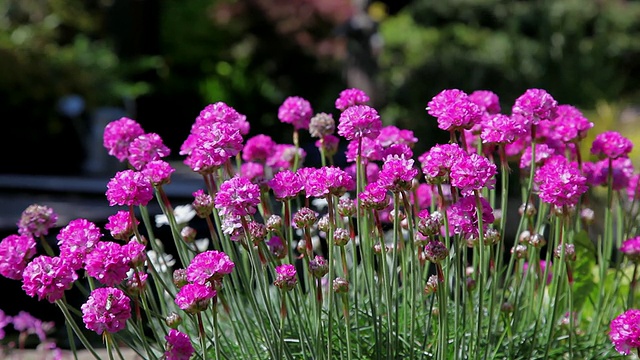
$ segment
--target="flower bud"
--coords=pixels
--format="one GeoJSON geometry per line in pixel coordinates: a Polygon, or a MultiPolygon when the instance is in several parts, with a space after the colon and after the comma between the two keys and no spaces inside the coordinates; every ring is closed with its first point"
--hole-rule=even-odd
{"type": "Polygon", "coordinates": [[[329,232],[330,225],[329,218],[328,214],[324,214],[318,221],[317,224],[318,230],[325,232],[329,232]]]}
{"type": "Polygon", "coordinates": [[[356,213],[356,205],[355,201],[349,198],[340,198],[340,199],[337,206],[338,212],[339,215],[345,217],[351,217],[355,215],[356,213]]]}
{"type": "Polygon", "coordinates": [[[322,256],[316,255],[315,258],[309,261],[309,272],[316,278],[321,278],[328,273],[329,269],[329,265],[326,259],[325,260],[322,256]]]}
{"type": "Polygon", "coordinates": [[[182,268],[178,268],[180,269],[175,269],[173,272],[173,282],[174,284],[178,289],[182,287],[188,283],[186,271],[186,269],[182,268]]]}
{"type": "Polygon", "coordinates": [[[181,316],[175,312],[172,312],[165,318],[165,322],[167,326],[173,329],[176,329],[181,325],[183,320],[181,316]]]}
{"type": "Polygon", "coordinates": [[[517,245],[511,249],[511,253],[515,255],[517,259],[522,259],[527,257],[528,253],[528,251],[527,246],[520,244],[517,245]]]}
{"type": "Polygon", "coordinates": [[[586,208],[581,209],[580,216],[583,222],[587,225],[589,225],[593,223],[595,217],[595,213],[593,209],[584,207],[586,208]]]}
{"type": "Polygon", "coordinates": [[[531,238],[531,235],[530,231],[526,230],[524,230],[520,235],[518,238],[519,243],[524,244],[529,242],[531,238]]]}
{"type": "Polygon", "coordinates": [[[181,229],[180,234],[182,238],[185,243],[192,243],[195,239],[197,232],[194,228],[187,225],[188,226],[185,226],[181,229]]]}
{"type": "Polygon", "coordinates": [[[559,259],[560,258],[562,254],[562,249],[564,245],[565,256],[565,260],[568,261],[572,262],[576,260],[575,244],[561,244],[555,249],[554,253],[555,257],[559,259]]]}
{"type": "Polygon", "coordinates": [[[543,247],[547,243],[546,240],[543,235],[539,234],[534,234],[530,237],[529,242],[529,244],[533,247],[538,249],[543,247]]]}
{"type": "Polygon", "coordinates": [[[530,218],[536,215],[537,211],[533,203],[523,203],[519,208],[519,213],[521,216],[525,216],[529,218],[530,218]]]}
{"type": "Polygon", "coordinates": [[[435,275],[431,275],[428,280],[426,284],[424,289],[424,293],[427,295],[431,295],[432,293],[436,292],[438,285],[439,281],[437,276],[435,275]]]}
{"type": "Polygon", "coordinates": [[[467,277],[466,280],[466,285],[467,289],[469,292],[473,291],[476,287],[476,280],[471,277],[467,277]]]}
{"type": "Polygon", "coordinates": [[[280,232],[280,231],[282,227],[282,218],[278,215],[272,214],[267,220],[266,224],[267,230],[274,232],[280,232]]]}
{"type": "Polygon", "coordinates": [[[439,263],[443,260],[446,259],[449,254],[449,251],[445,245],[441,242],[436,240],[433,240],[426,244],[424,249],[427,260],[433,263],[439,263]]]}
{"type": "Polygon", "coordinates": [[[347,293],[349,290],[349,283],[346,279],[339,277],[333,280],[333,289],[335,293],[347,293]]]}
{"type": "Polygon", "coordinates": [[[297,229],[311,228],[317,221],[317,215],[315,211],[307,207],[301,207],[296,213],[293,218],[293,221],[297,229]]]}
{"type": "Polygon", "coordinates": [[[350,235],[348,230],[343,228],[336,228],[333,235],[334,237],[334,244],[338,246],[344,246],[348,243],[350,239],[350,235]]]}

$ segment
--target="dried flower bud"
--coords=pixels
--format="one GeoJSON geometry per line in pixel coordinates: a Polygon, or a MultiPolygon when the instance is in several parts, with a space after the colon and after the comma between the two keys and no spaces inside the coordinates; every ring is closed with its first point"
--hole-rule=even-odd
{"type": "Polygon", "coordinates": [[[195,239],[197,232],[194,228],[187,225],[181,229],[180,234],[182,238],[185,243],[192,243],[195,239]]]}
{"type": "Polygon", "coordinates": [[[528,251],[527,246],[520,244],[519,244],[512,248],[511,253],[515,255],[517,259],[522,259],[527,257],[528,253],[528,251]]]}
{"type": "Polygon", "coordinates": [[[519,213],[521,216],[532,217],[536,215],[537,211],[533,203],[526,203],[521,205],[519,209],[519,213]]]}
{"type": "Polygon", "coordinates": [[[335,131],[335,121],[332,115],[327,113],[321,112],[312,117],[309,124],[309,132],[312,137],[317,138],[321,138],[327,135],[332,135],[335,131]]]}
{"type": "Polygon", "coordinates": [[[186,271],[186,269],[182,268],[178,268],[180,269],[175,269],[173,272],[173,282],[174,284],[178,289],[182,287],[188,283],[186,271]]]}
{"type": "Polygon", "coordinates": [[[349,283],[346,279],[339,277],[333,280],[333,289],[335,293],[347,293],[349,290],[349,283]]]}
{"type": "Polygon", "coordinates": [[[439,281],[437,276],[435,275],[431,275],[428,280],[426,284],[424,289],[424,293],[427,295],[433,294],[437,289],[439,281]]]}
{"type": "Polygon", "coordinates": [[[561,244],[555,249],[554,253],[555,257],[559,259],[560,258],[562,254],[563,247],[564,245],[565,256],[565,260],[568,261],[572,262],[576,260],[575,244],[561,244]]]}
{"type": "Polygon", "coordinates": [[[349,241],[350,239],[350,235],[348,230],[343,228],[336,228],[333,235],[334,237],[334,244],[338,246],[342,246],[346,245],[349,241]]]}
{"type": "Polygon", "coordinates": [[[345,217],[351,217],[355,215],[356,213],[357,205],[356,207],[356,203],[353,199],[342,197],[339,201],[337,206],[338,212],[339,215],[345,217]]]}
{"type": "Polygon", "coordinates": [[[176,329],[181,325],[183,320],[181,316],[175,312],[172,312],[165,318],[165,322],[167,326],[173,329],[176,329]]]}
{"type": "Polygon", "coordinates": [[[543,247],[547,243],[546,240],[543,235],[539,234],[533,234],[529,239],[529,244],[533,247],[538,249],[543,247]]]}
{"type": "Polygon", "coordinates": [[[309,261],[309,270],[312,275],[316,278],[321,278],[328,273],[329,269],[329,265],[326,259],[322,256],[316,255],[315,258],[309,261]]]}

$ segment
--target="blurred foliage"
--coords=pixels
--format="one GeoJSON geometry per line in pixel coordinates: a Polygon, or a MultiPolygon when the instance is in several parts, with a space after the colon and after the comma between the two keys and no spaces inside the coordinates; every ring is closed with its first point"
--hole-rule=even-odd
{"type": "Polygon", "coordinates": [[[421,140],[429,136],[429,131],[435,131],[435,125],[424,109],[428,101],[441,90],[447,88],[458,88],[469,92],[480,89],[492,90],[500,96],[503,112],[508,113],[514,100],[528,88],[535,87],[546,89],[561,103],[574,105],[586,110],[595,108],[597,102],[639,101],[640,57],[640,3],[620,0],[567,0],[551,1],[456,0],[447,2],[415,1],[381,24],[381,31],[385,40],[385,48],[380,60],[382,71],[380,75],[387,92],[386,120],[420,130],[421,140]],[[422,125],[424,120],[429,124],[426,130],[422,125]]]}

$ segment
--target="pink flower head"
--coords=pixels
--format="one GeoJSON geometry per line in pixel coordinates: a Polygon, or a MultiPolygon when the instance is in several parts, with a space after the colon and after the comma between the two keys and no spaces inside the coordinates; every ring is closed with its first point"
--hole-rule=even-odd
{"type": "Polygon", "coordinates": [[[123,117],[118,120],[113,121],[106,125],[103,135],[103,145],[108,150],[108,154],[116,157],[121,163],[127,158],[129,153],[128,150],[130,145],[136,138],[144,133],[144,131],[139,123],[127,117],[123,117]]]}
{"type": "Polygon", "coordinates": [[[335,104],[336,109],[343,111],[352,106],[357,105],[363,105],[367,103],[370,99],[368,95],[364,91],[357,88],[349,88],[341,91],[338,98],[336,99],[335,104]]]}
{"type": "MultiPolygon", "coordinates": [[[[479,237],[478,228],[478,220],[475,196],[466,196],[461,198],[447,209],[447,213],[449,222],[449,226],[453,233],[462,235],[466,238],[472,238],[476,239],[479,237]]],[[[483,231],[487,231],[488,225],[493,223],[495,219],[492,208],[487,200],[482,196],[480,200],[482,207],[482,211],[483,231]]]]}
{"type": "Polygon", "coordinates": [[[630,178],[628,186],[626,190],[629,201],[640,198],[640,174],[635,174],[630,178]]]}
{"type": "Polygon", "coordinates": [[[275,174],[273,178],[267,183],[273,191],[276,200],[281,201],[286,201],[294,198],[300,194],[300,192],[304,190],[304,183],[301,176],[297,172],[295,173],[290,170],[284,170],[275,174]]]}
{"type": "Polygon", "coordinates": [[[127,169],[116,173],[114,177],[108,182],[107,187],[106,196],[109,201],[110,206],[120,205],[133,206],[141,205],[145,206],[152,200],[154,195],[153,188],[150,181],[143,173],[127,169]]]}
{"type": "Polygon", "coordinates": [[[22,272],[26,267],[28,263],[36,254],[36,242],[32,236],[28,235],[21,235],[13,234],[4,238],[0,243],[0,274],[10,279],[18,280],[22,280],[22,272]]]}
{"type": "Polygon", "coordinates": [[[387,148],[395,144],[404,144],[412,147],[418,140],[414,135],[413,131],[399,128],[393,125],[387,125],[382,128],[376,140],[383,148],[387,148]]]}
{"type": "Polygon", "coordinates": [[[576,205],[581,197],[587,190],[586,179],[580,172],[576,163],[572,162],[571,163],[562,156],[557,155],[548,159],[545,164],[538,168],[534,176],[534,179],[538,186],[538,193],[540,198],[544,201],[559,207],[576,205]]]}
{"type": "Polygon", "coordinates": [[[175,329],[170,329],[169,333],[165,336],[166,344],[166,349],[164,353],[164,359],[169,360],[189,360],[195,351],[190,340],[188,335],[179,331],[175,329]]]}
{"type": "Polygon", "coordinates": [[[82,266],[88,253],[92,251],[102,236],[100,228],[92,222],[84,218],[81,218],[70,221],[68,225],[61,229],[57,236],[60,253],[60,257],[64,259],[74,270],[80,269],[82,266]]]}
{"type": "Polygon", "coordinates": [[[416,177],[418,173],[418,169],[413,166],[414,160],[403,156],[391,155],[386,158],[378,177],[378,183],[383,187],[392,192],[406,191],[411,189],[413,181],[416,177]]]}
{"type": "Polygon", "coordinates": [[[133,269],[137,267],[143,266],[147,259],[146,252],[146,246],[135,239],[131,239],[125,244],[121,246],[121,251],[129,268],[133,269]]]}
{"type": "Polygon", "coordinates": [[[48,234],[49,230],[55,226],[58,216],[50,207],[44,205],[32,204],[27,207],[22,213],[20,219],[17,224],[19,234],[26,235],[30,235],[34,237],[40,237],[48,234]]]}
{"type": "Polygon", "coordinates": [[[632,350],[640,348],[640,310],[636,309],[629,309],[612,320],[610,326],[609,337],[618,352],[625,355],[629,355],[632,350]]]}
{"type": "Polygon", "coordinates": [[[330,157],[334,155],[338,152],[339,144],[340,141],[339,138],[331,134],[328,134],[323,137],[315,142],[315,146],[319,149],[323,148],[326,156],[330,157]]]}
{"type": "Polygon", "coordinates": [[[250,162],[245,162],[241,164],[240,171],[240,175],[250,180],[255,183],[260,183],[264,181],[265,175],[265,171],[263,163],[248,161],[250,162]]]}
{"type": "Polygon", "coordinates": [[[191,282],[203,285],[213,284],[216,281],[222,280],[223,276],[231,273],[234,269],[235,265],[225,253],[217,250],[210,250],[197,254],[186,268],[187,274],[187,280],[191,282]]]}
{"type": "Polygon", "coordinates": [[[487,90],[477,90],[469,94],[469,100],[479,106],[482,111],[488,114],[496,114],[500,113],[501,107],[499,101],[499,97],[494,92],[487,90]]]}
{"type": "Polygon", "coordinates": [[[366,185],[363,191],[358,194],[359,201],[362,207],[367,208],[378,210],[382,210],[386,208],[389,204],[390,200],[388,194],[388,190],[378,182],[373,182],[366,185]]]}
{"type": "MultiPolygon", "coordinates": [[[[634,169],[631,159],[625,157],[622,157],[611,160],[612,173],[612,189],[617,191],[628,187],[632,180],[634,169]]],[[[595,163],[587,162],[583,163],[583,173],[587,179],[587,183],[593,186],[607,186],[609,173],[610,159],[603,159],[595,163]]]]}
{"type": "MultiPolygon", "coordinates": [[[[545,160],[549,158],[555,154],[555,150],[544,143],[540,143],[535,145],[535,162],[538,167],[543,164],[545,160]]],[[[532,155],[532,151],[531,147],[527,147],[524,151],[520,159],[519,165],[520,169],[529,169],[531,165],[532,155]]]]}
{"type": "Polygon", "coordinates": [[[206,310],[210,302],[217,294],[217,291],[208,286],[195,283],[190,283],[181,287],[175,298],[176,305],[186,312],[193,314],[206,310]]]}
{"type": "Polygon", "coordinates": [[[556,110],[556,116],[552,121],[555,125],[555,130],[552,135],[554,139],[563,141],[564,142],[575,142],[585,138],[587,134],[588,130],[592,128],[595,125],[587,119],[576,107],[569,105],[559,105],[556,110]]]}
{"type": "Polygon", "coordinates": [[[553,119],[556,115],[557,101],[547,92],[545,90],[532,88],[533,89],[527,89],[524,94],[517,98],[512,108],[512,113],[522,116],[526,121],[527,124],[537,125],[540,121],[553,119]]]}
{"type": "Polygon", "coordinates": [[[52,257],[44,255],[40,255],[33,259],[26,267],[23,272],[23,281],[22,288],[26,294],[32,297],[38,296],[38,300],[45,299],[52,303],[62,298],[65,290],[71,288],[73,282],[77,280],[78,276],[74,270],[60,257],[52,257]]]}
{"type": "MultiPolygon", "coordinates": [[[[367,162],[365,166],[365,171],[366,183],[370,183],[378,181],[379,170],[380,172],[380,167],[377,163],[373,162],[367,162]]],[[[357,178],[357,164],[355,163],[350,164],[345,170],[353,179],[357,178]]]]}
{"type": "Polygon", "coordinates": [[[607,131],[597,135],[592,144],[591,153],[597,156],[610,158],[614,159],[619,157],[626,156],[633,150],[633,143],[627,138],[623,136],[618,132],[614,131],[607,131]]]}
{"type": "Polygon", "coordinates": [[[83,318],[86,328],[95,332],[100,335],[104,332],[115,333],[124,329],[131,316],[130,300],[123,291],[117,288],[109,287],[101,287],[93,290],[88,299],[81,307],[83,318]]]}
{"type": "Polygon", "coordinates": [[[203,174],[212,172],[221,166],[230,158],[237,155],[243,149],[243,138],[238,128],[232,124],[224,122],[214,122],[214,123],[203,125],[192,130],[192,131],[181,147],[180,155],[188,155],[183,162],[194,171],[203,174]]]}
{"type": "Polygon", "coordinates": [[[204,190],[200,189],[192,193],[194,197],[194,202],[193,200],[192,205],[195,210],[197,215],[201,218],[206,218],[212,214],[213,209],[215,206],[213,198],[209,194],[204,192],[204,190]]]}
{"type": "Polygon", "coordinates": [[[467,156],[456,159],[452,164],[450,172],[451,185],[458,188],[463,195],[472,195],[474,191],[479,190],[485,187],[492,189],[495,183],[495,176],[497,172],[497,166],[487,158],[474,153],[467,156]]]}
{"type": "Polygon", "coordinates": [[[276,277],[274,284],[275,286],[283,290],[287,291],[293,289],[297,283],[297,273],[294,265],[290,264],[283,264],[275,267],[276,277]]]}
{"type": "Polygon", "coordinates": [[[338,126],[338,134],[348,140],[358,139],[366,137],[374,139],[378,136],[382,127],[382,122],[378,113],[374,108],[366,105],[355,105],[348,108],[341,113],[338,126]]]}
{"type": "Polygon", "coordinates": [[[167,162],[163,160],[155,160],[147,163],[141,171],[149,180],[153,185],[158,186],[170,183],[171,179],[170,180],[171,175],[175,172],[175,168],[174,168],[167,162]]]}
{"type": "Polygon", "coordinates": [[[120,244],[109,241],[99,241],[96,245],[93,251],[88,254],[85,259],[85,269],[88,275],[93,277],[102,283],[108,286],[114,286],[120,283],[125,279],[130,268],[129,264],[129,260],[125,255],[120,244]]]}
{"type": "Polygon", "coordinates": [[[227,180],[221,184],[214,201],[216,207],[220,209],[220,215],[244,216],[254,214],[260,201],[260,189],[258,185],[251,183],[247,178],[236,176],[227,180]]]}
{"type": "Polygon", "coordinates": [[[428,151],[417,159],[421,162],[422,170],[426,178],[427,182],[441,182],[446,179],[456,159],[466,156],[463,150],[456,144],[439,144],[434,146],[428,151]]]}
{"type": "Polygon", "coordinates": [[[347,144],[346,159],[347,162],[355,162],[357,158],[359,147],[361,148],[361,159],[365,160],[374,161],[382,160],[384,150],[380,144],[377,140],[364,137],[366,138],[352,140],[347,144]]]}
{"type": "Polygon", "coordinates": [[[404,158],[409,159],[413,157],[413,152],[411,148],[406,144],[402,143],[397,143],[399,144],[394,144],[384,149],[382,157],[383,161],[387,161],[387,158],[391,156],[406,157],[404,158]]]}
{"type": "Polygon", "coordinates": [[[241,135],[245,135],[249,133],[250,127],[245,115],[241,114],[232,107],[223,102],[217,102],[208,105],[202,110],[201,110],[192,127],[192,131],[196,128],[213,124],[214,123],[225,123],[230,125],[239,131],[241,135]]]}
{"type": "Polygon", "coordinates": [[[640,235],[632,238],[625,240],[620,247],[620,251],[626,255],[629,259],[631,261],[635,263],[640,263],[640,235]]]}
{"type": "Polygon", "coordinates": [[[276,143],[269,135],[260,134],[255,136],[248,139],[245,144],[242,153],[242,159],[246,161],[250,161],[263,162],[272,155],[275,149],[276,143]]]}
{"type": "Polygon", "coordinates": [[[170,154],[170,150],[163,142],[161,137],[155,133],[149,133],[145,134],[142,134],[133,140],[129,146],[129,152],[128,159],[130,164],[137,170],[140,170],[149,162],[163,158],[170,154]]]}
{"type": "Polygon", "coordinates": [[[447,89],[442,91],[430,100],[427,108],[428,114],[437,118],[439,128],[446,131],[469,129],[481,121],[483,112],[481,108],[470,100],[466,93],[457,89],[447,89]]]}
{"type": "Polygon", "coordinates": [[[12,323],[13,319],[12,317],[7,315],[4,311],[0,309],[0,340],[4,339],[6,334],[4,330],[6,326],[12,323]]]}
{"type": "Polygon", "coordinates": [[[13,316],[11,321],[15,330],[21,333],[32,334],[36,334],[41,342],[47,341],[47,333],[51,331],[54,328],[55,324],[53,321],[43,321],[35,317],[29,313],[25,311],[20,311],[17,315],[13,316]]]}
{"type": "Polygon", "coordinates": [[[310,121],[313,115],[313,110],[308,100],[298,96],[292,96],[285,99],[285,100],[278,109],[278,117],[281,122],[291,124],[293,125],[295,130],[308,129],[310,121]]]}
{"type": "Polygon", "coordinates": [[[514,117],[501,114],[497,114],[484,117],[481,126],[482,131],[480,135],[483,143],[489,143],[504,144],[511,143],[518,137],[525,134],[527,131],[523,124],[514,117]]]}
{"type": "Polygon", "coordinates": [[[292,169],[295,161],[296,150],[298,153],[298,164],[303,164],[307,153],[301,148],[296,149],[295,145],[289,144],[277,144],[274,153],[267,159],[266,164],[276,171],[287,169],[292,169]]]}
{"type": "Polygon", "coordinates": [[[309,174],[309,175],[306,179],[304,187],[306,197],[317,197],[321,198],[331,194],[338,196],[342,196],[345,192],[354,188],[355,183],[352,177],[345,171],[335,166],[326,166],[317,169],[309,174]]]}

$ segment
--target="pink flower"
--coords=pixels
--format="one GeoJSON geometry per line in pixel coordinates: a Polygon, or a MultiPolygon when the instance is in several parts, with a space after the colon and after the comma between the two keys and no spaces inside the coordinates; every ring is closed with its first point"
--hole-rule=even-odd
{"type": "Polygon", "coordinates": [[[146,246],[134,239],[132,239],[125,244],[121,246],[121,251],[129,268],[134,268],[138,267],[143,266],[147,259],[145,250],[146,246]]]}
{"type": "Polygon", "coordinates": [[[277,144],[274,153],[267,159],[266,164],[276,171],[287,169],[292,169],[295,161],[296,150],[297,150],[298,154],[298,164],[303,164],[307,153],[301,148],[296,149],[296,145],[286,144],[277,144]]]}
{"type": "Polygon", "coordinates": [[[131,316],[130,300],[121,289],[110,287],[102,287],[92,291],[87,301],[81,307],[83,318],[86,328],[95,332],[100,335],[105,331],[111,333],[115,333],[124,329],[131,316]]]}
{"type": "Polygon", "coordinates": [[[187,274],[187,280],[193,283],[204,285],[211,284],[216,281],[222,280],[223,276],[231,273],[234,269],[235,265],[225,253],[215,250],[210,250],[197,254],[186,268],[187,274]]]}
{"type": "Polygon", "coordinates": [[[294,265],[290,264],[283,264],[275,267],[276,277],[274,284],[275,286],[285,291],[288,291],[294,288],[297,283],[297,273],[294,265]]]}
{"type": "Polygon", "coordinates": [[[117,172],[107,185],[106,197],[109,201],[110,206],[120,205],[133,206],[141,205],[145,206],[152,200],[154,195],[153,188],[149,180],[144,174],[129,169],[117,172]]]}
{"type": "Polygon", "coordinates": [[[285,100],[278,109],[278,117],[281,122],[291,124],[293,125],[295,130],[308,129],[310,121],[313,115],[313,111],[309,102],[304,98],[297,96],[292,96],[285,99],[285,100]]]}
{"type": "Polygon", "coordinates": [[[169,333],[165,337],[166,342],[167,340],[166,349],[164,353],[164,358],[167,360],[189,360],[195,351],[187,334],[181,332],[175,329],[170,329],[169,333]]]}
{"type": "Polygon", "coordinates": [[[555,126],[555,130],[552,134],[553,138],[565,142],[574,142],[585,138],[587,134],[588,130],[592,128],[595,125],[587,119],[576,107],[569,105],[559,105],[556,110],[556,116],[552,121],[555,126]]]}
{"type": "Polygon", "coordinates": [[[414,135],[413,131],[404,129],[400,129],[393,125],[387,125],[382,128],[376,140],[383,148],[387,148],[392,145],[397,144],[405,144],[411,147],[415,144],[418,140],[414,135]]]}
{"type": "Polygon", "coordinates": [[[248,139],[247,140],[242,151],[242,159],[246,161],[258,161],[265,162],[273,153],[275,149],[276,143],[269,135],[260,134],[255,136],[248,139]]]}
{"type": "Polygon", "coordinates": [[[239,174],[255,183],[259,183],[264,181],[265,175],[264,165],[260,163],[256,162],[245,162],[241,164],[241,165],[239,174]]]}
{"type": "Polygon", "coordinates": [[[382,158],[385,162],[389,156],[394,156],[403,157],[409,159],[413,157],[413,152],[411,148],[406,144],[402,143],[397,143],[399,144],[394,144],[384,149],[382,158]]]}
{"type": "Polygon", "coordinates": [[[236,176],[227,180],[220,185],[220,188],[215,197],[214,203],[220,210],[220,215],[244,216],[254,214],[260,201],[260,189],[258,185],[251,183],[247,178],[236,176]]]}
{"type": "Polygon", "coordinates": [[[146,134],[142,134],[133,140],[129,146],[128,153],[129,153],[128,158],[129,162],[136,170],[140,170],[148,163],[155,160],[159,160],[169,155],[170,154],[170,150],[163,142],[160,136],[155,133],[148,133],[146,134]]]}
{"type": "Polygon", "coordinates": [[[469,100],[468,95],[463,91],[456,89],[447,89],[442,91],[430,100],[427,108],[428,114],[437,118],[439,128],[446,131],[469,129],[481,121],[483,112],[479,106],[469,100]]]}
{"type": "Polygon", "coordinates": [[[492,189],[495,183],[495,176],[497,172],[497,168],[495,164],[485,157],[479,155],[474,153],[454,160],[450,172],[451,185],[460,189],[462,195],[472,195],[474,191],[479,190],[485,187],[492,189]]]}
{"type": "Polygon", "coordinates": [[[343,111],[352,106],[357,105],[363,105],[367,103],[370,99],[368,95],[364,91],[357,88],[349,88],[341,91],[338,98],[336,99],[335,104],[336,109],[343,111]]]}
{"type": "Polygon", "coordinates": [[[7,325],[11,324],[13,320],[11,316],[6,315],[4,311],[0,309],[0,340],[3,340],[5,337],[5,333],[4,329],[7,325]]]}
{"type": "Polygon", "coordinates": [[[208,286],[194,283],[190,283],[181,287],[175,298],[176,305],[186,312],[193,314],[206,310],[210,302],[217,294],[215,290],[208,286]]]}
{"type": "Polygon", "coordinates": [[[175,172],[175,168],[174,168],[167,162],[163,160],[155,160],[147,163],[141,171],[149,180],[152,184],[158,186],[170,183],[171,179],[170,180],[171,175],[175,172]]]}
{"type": "Polygon", "coordinates": [[[497,114],[501,111],[501,107],[499,101],[499,97],[494,92],[487,90],[477,90],[469,94],[469,100],[479,106],[482,111],[488,114],[497,114]]]}
{"type": "Polygon", "coordinates": [[[346,162],[355,162],[358,154],[359,148],[361,148],[361,159],[364,160],[375,161],[382,160],[383,152],[384,150],[380,144],[374,139],[363,137],[365,138],[351,140],[347,145],[346,158],[346,162]]]}
{"type": "Polygon", "coordinates": [[[36,334],[41,342],[45,342],[47,339],[47,334],[54,328],[55,324],[53,321],[43,321],[35,317],[29,313],[25,311],[20,311],[17,315],[13,316],[12,319],[13,326],[15,330],[21,333],[30,334],[36,334]]]}
{"type": "Polygon", "coordinates": [[[21,235],[13,234],[4,238],[0,243],[0,274],[10,279],[18,280],[22,280],[22,272],[26,267],[28,263],[36,254],[36,242],[32,236],[28,235],[21,235]]]}
{"type": "Polygon", "coordinates": [[[620,251],[626,255],[629,259],[631,261],[635,263],[640,263],[640,235],[632,238],[625,240],[620,247],[620,251]]]}
{"type": "Polygon", "coordinates": [[[126,277],[127,273],[130,269],[129,264],[129,260],[122,251],[122,245],[109,241],[99,241],[96,245],[93,251],[87,254],[85,261],[85,269],[88,275],[93,277],[102,283],[108,286],[114,286],[122,282],[126,277]]]}
{"type": "Polygon", "coordinates": [[[304,183],[300,175],[289,170],[284,170],[275,174],[273,178],[267,183],[273,191],[276,200],[281,201],[286,201],[294,198],[300,194],[300,192],[304,190],[304,183]]]}
{"type": "Polygon", "coordinates": [[[372,182],[365,186],[364,190],[358,194],[359,201],[362,207],[367,208],[378,210],[382,210],[386,208],[389,204],[390,200],[388,196],[388,190],[378,182],[372,182]]]}
{"type": "Polygon", "coordinates": [[[127,159],[129,146],[133,140],[144,133],[144,131],[139,123],[127,117],[123,117],[118,120],[113,121],[106,125],[103,135],[103,145],[108,150],[108,154],[114,156],[121,162],[127,159]]]}
{"type": "Polygon", "coordinates": [[[44,205],[32,204],[27,207],[22,213],[20,219],[17,224],[19,234],[26,235],[30,235],[34,237],[40,237],[48,234],[49,230],[55,226],[58,216],[50,207],[44,205]]]}
{"type": "Polygon", "coordinates": [[[609,337],[618,352],[625,355],[630,355],[631,350],[640,348],[640,310],[636,309],[629,309],[612,320],[610,324],[610,328],[609,337]]]}
{"type": "Polygon", "coordinates": [[[90,253],[99,241],[102,236],[100,228],[86,219],[81,218],[70,221],[68,225],[61,229],[57,236],[60,255],[74,270],[80,269],[82,266],[88,253],[90,253]]]}
{"type": "Polygon", "coordinates": [[[640,197],[640,174],[635,174],[630,178],[628,186],[626,190],[627,194],[627,198],[631,201],[640,197]]]}
{"type": "MultiPolygon", "coordinates": [[[[612,174],[612,189],[617,191],[628,187],[632,179],[634,169],[632,161],[626,157],[622,157],[611,160],[612,174]]],[[[587,183],[594,186],[607,186],[609,173],[610,159],[606,158],[595,163],[587,162],[583,163],[583,173],[587,179],[587,183]]]]}
{"type": "MultiPolygon", "coordinates": [[[[478,228],[478,220],[476,202],[475,196],[466,196],[461,198],[447,209],[447,213],[449,222],[449,226],[453,233],[460,234],[469,239],[470,238],[476,239],[479,237],[478,228]]],[[[493,223],[495,219],[493,214],[493,210],[487,200],[482,196],[480,200],[482,207],[482,211],[483,231],[487,231],[488,225],[493,223]]]]}
{"type": "Polygon", "coordinates": [[[418,173],[418,169],[413,166],[414,160],[403,156],[391,155],[386,158],[378,177],[378,183],[389,191],[397,193],[401,191],[406,191],[411,189],[413,181],[416,177],[418,173]]]}
{"type": "Polygon", "coordinates": [[[420,162],[427,182],[441,182],[448,176],[455,159],[465,156],[464,151],[456,144],[437,144],[418,158],[420,162]]]}
{"type": "Polygon", "coordinates": [[[597,135],[592,144],[591,153],[597,156],[610,158],[614,159],[619,157],[626,156],[633,150],[633,143],[628,139],[615,131],[607,131],[597,135]]]}
{"type": "Polygon", "coordinates": [[[527,124],[537,125],[540,121],[553,119],[556,115],[557,101],[548,93],[545,90],[532,88],[533,89],[527,89],[524,94],[517,98],[512,108],[512,113],[521,116],[525,119],[527,124]]]}
{"type": "Polygon", "coordinates": [[[243,148],[243,139],[239,129],[232,124],[224,122],[216,122],[212,123],[206,123],[193,129],[181,147],[180,155],[188,155],[183,162],[194,171],[203,174],[212,172],[226,162],[230,158],[237,155],[243,148]]]}
{"type": "Polygon", "coordinates": [[[587,190],[586,179],[580,172],[576,163],[570,163],[562,156],[557,155],[548,159],[545,164],[538,169],[534,175],[534,179],[538,186],[538,193],[541,200],[559,207],[576,205],[581,197],[587,190]]]}
{"type": "Polygon", "coordinates": [[[341,113],[338,126],[338,134],[348,140],[358,139],[366,137],[374,139],[379,135],[382,125],[380,117],[375,109],[366,105],[355,105],[348,108],[341,113]]]}
{"type": "Polygon", "coordinates": [[[192,203],[197,215],[201,218],[206,218],[212,214],[213,209],[215,206],[213,198],[209,194],[205,193],[203,189],[199,189],[191,194],[194,196],[194,200],[192,203]]]}
{"type": "Polygon", "coordinates": [[[33,259],[23,271],[23,281],[22,288],[30,297],[38,296],[38,300],[46,299],[52,303],[62,298],[65,290],[69,289],[78,277],[75,271],[60,257],[52,257],[44,255],[40,255],[33,259]]]}
{"type": "MultiPolygon", "coordinates": [[[[535,160],[536,166],[541,166],[544,162],[547,159],[554,155],[555,151],[554,149],[543,143],[535,144],[535,160]]],[[[520,159],[519,165],[520,169],[530,169],[532,157],[532,151],[531,147],[527,147],[524,151],[520,159]]]]}
{"type": "Polygon", "coordinates": [[[121,210],[115,214],[108,217],[108,221],[104,228],[110,231],[111,236],[115,239],[119,240],[128,241],[134,232],[134,227],[139,224],[139,220],[131,217],[129,211],[125,211],[121,210]]]}
{"type": "Polygon", "coordinates": [[[239,131],[241,135],[245,135],[249,133],[250,127],[245,115],[239,113],[232,107],[222,102],[215,102],[217,103],[207,105],[203,110],[201,110],[192,127],[192,131],[201,126],[207,126],[216,123],[225,123],[230,125],[239,131]]]}
{"type": "Polygon", "coordinates": [[[485,117],[484,116],[481,126],[482,131],[480,135],[483,143],[491,143],[504,144],[511,143],[518,137],[525,134],[527,131],[523,124],[514,117],[507,116],[502,114],[497,114],[485,117]]]}
{"type": "Polygon", "coordinates": [[[343,170],[334,166],[326,166],[317,169],[309,174],[306,179],[304,187],[306,197],[324,197],[330,194],[338,196],[342,196],[345,192],[354,188],[355,183],[351,176],[343,170]]]}

